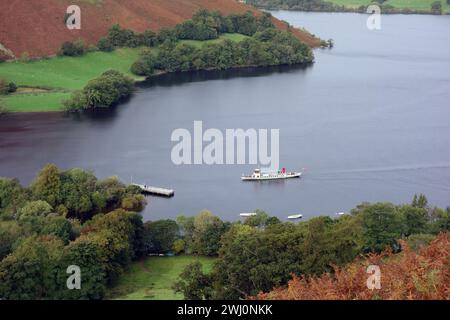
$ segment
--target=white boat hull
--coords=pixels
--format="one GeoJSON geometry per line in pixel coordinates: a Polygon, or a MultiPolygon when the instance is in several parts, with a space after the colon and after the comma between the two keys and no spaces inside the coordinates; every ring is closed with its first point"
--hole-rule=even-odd
{"type": "Polygon", "coordinates": [[[291,172],[293,173],[277,174],[266,174],[268,175],[262,174],[262,175],[258,177],[252,176],[242,176],[241,179],[243,181],[254,181],[273,180],[278,180],[294,178],[300,178],[302,174],[301,172],[291,172]]]}

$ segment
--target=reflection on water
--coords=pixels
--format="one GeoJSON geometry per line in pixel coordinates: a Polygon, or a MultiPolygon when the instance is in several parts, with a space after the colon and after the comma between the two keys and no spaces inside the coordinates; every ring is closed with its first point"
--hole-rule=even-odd
{"type": "Polygon", "coordinates": [[[306,66],[300,65],[288,66],[290,65],[283,65],[281,66],[271,66],[255,68],[255,67],[238,68],[225,70],[214,70],[206,71],[204,70],[198,71],[169,73],[151,77],[144,82],[140,83],[138,87],[147,88],[157,86],[173,86],[187,83],[207,81],[218,80],[224,80],[236,78],[255,77],[267,76],[267,75],[275,73],[285,73],[294,72],[297,70],[306,70],[311,67],[310,65],[306,66]]]}

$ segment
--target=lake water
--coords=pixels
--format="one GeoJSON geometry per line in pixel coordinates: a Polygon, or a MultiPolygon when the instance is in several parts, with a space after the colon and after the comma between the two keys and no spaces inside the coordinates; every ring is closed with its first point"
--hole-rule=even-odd
{"type": "Polygon", "coordinates": [[[325,39],[334,38],[336,46],[331,50],[316,50],[316,64],[307,68],[279,68],[192,74],[165,77],[142,86],[133,97],[113,112],[99,116],[69,117],[57,114],[19,115],[9,116],[0,120],[0,176],[17,177],[27,185],[39,169],[50,161],[63,168],[78,167],[94,170],[99,177],[117,175],[128,183],[132,176],[134,181],[176,189],[175,198],[167,199],[150,197],[148,206],[143,214],[146,220],[175,217],[180,214],[193,215],[206,208],[226,220],[238,220],[240,212],[249,212],[258,208],[284,219],[288,214],[301,213],[306,217],[349,210],[363,201],[391,201],[397,203],[409,202],[415,193],[424,192],[432,204],[444,207],[450,203],[450,16],[392,15],[382,17],[382,30],[370,31],[366,28],[366,15],[342,13],[307,13],[278,11],[274,15],[296,26],[303,26],[325,39]],[[282,166],[292,170],[306,168],[304,178],[271,183],[243,183],[239,175],[253,171],[254,165],[173,165],[170,156],[173,144],[170,140],[172,131],[177,128],[193,129],[193,120],[202,120],[205,128],[280,128],[280,159],[282,166]]]}

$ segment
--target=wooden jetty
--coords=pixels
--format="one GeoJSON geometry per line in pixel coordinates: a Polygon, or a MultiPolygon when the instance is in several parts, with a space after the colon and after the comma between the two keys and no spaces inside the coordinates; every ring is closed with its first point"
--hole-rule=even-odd
{"type": "Polygon", "coordinates": [[[142,193],[152,194],[152,195],[168,197],[173,197],[175,192],[171,189],[167,189],[158,187],[150,186],[143,184],[139,184],[133,183],[131,184],[140,188],[142,193]]]}

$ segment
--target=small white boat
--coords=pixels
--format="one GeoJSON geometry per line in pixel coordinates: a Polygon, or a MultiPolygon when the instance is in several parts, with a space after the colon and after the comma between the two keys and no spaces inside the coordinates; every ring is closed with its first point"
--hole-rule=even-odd
{"type": "Polygon", "coordinates": [[[286,170],[284,167],[281,171],[279,170],[275,172],[269,172],[265,173],[261,171],[262,170],[258,168],[254,170],[254,172],[250,175],[242,175],[241,178],[242,181],[250,181],[271,180],[285,179],[294,178],[300,178],[302,174],[302,172],[286,172],[286,170]]]}
{"type": "Polygon", "coordinates": [[[345,212],[337,212],[336,214],[337,216],[341,216],[345,215],[345,212]]]}
{"type": "Polygon", "coordinates": [[[240,216],[243,217],[248,217],[255,216],[258,214],[256,213],[240,213],[240,216]]]}
{"type": "Polygon", "coordinates": [[[295,219],[300,219],[304,216],[301,214],[294,214],[296,215],[292,215],[288,216],[288,219],[294,220],[295,219]]]}

